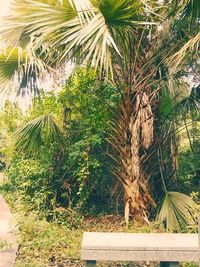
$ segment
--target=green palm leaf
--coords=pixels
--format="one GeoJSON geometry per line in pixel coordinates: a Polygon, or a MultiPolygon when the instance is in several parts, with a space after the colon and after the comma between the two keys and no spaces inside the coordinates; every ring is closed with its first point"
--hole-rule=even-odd
{"type": "Polygon", "coordinates": [[[184,60],[187,54],[193,52],[197,52],[199,50],[200,38],[200,33],[197,33],[197,34],[184,44],[180,50],[173,55],[168,59],[169,65],[170,63],[173,67],[173,70],[176,69],[181,66],[181,64],[184,60]]]}
{"type": "Polygon", "coordinates": [[[183,0],[178,3],[175,5],[179,6],[179,12],[174,12],[176,13],[175,20],[175,27],[180,31],[181,35],[183,35],[185,39],[183,42],[184,43],[178,52],[177,52],[169,58],[169,62],[173,67],[173,69],[179,68],[188,54],[191,53],[197,53],[197,55],[199,50],[200,36],[200,32],[199,34],[200,28],[199,22],[200,16],[200,1],[198,0],[183,0]]]}
{"type": "Polygon", "coordinates": [[[30,48],[25,50],[19,47],[8,48],[0,50],[0,93],[4,94],[6,95],[10,93],[13,80],[15,83],[15,89],[19,89],[26,88],[32,88],[32,84],[37,84],[37,79],[41,79],[45,72],[50,72],[51,70],[44,61],[35,55],[34,51],[30,48]]]}
{"type": "Polygon", "coordinates": [[[117,26],[132,25],[138,21],[142,12],[143,12],[143,6],[141,2],[142,1],[122,0],[117,0],[119,1],[113,0],[109,0],[105,1],[101,0],[95,0],[91,1],[94,5],[95,6],[99,8],[105,19],[107,25],[117,26]]]}
{"type": "Polygon", "coordinates": [[[14,76],[19,69],[21,64],[25,64],[26,61],[28,61],[28,56],[25,51],[23,51],[20,49],[16,48],[12,49],[13,48],[8,48],[8,49],[0,51],[0,92],[6,91],[8,88],[9,90],[10,82],[13,80],[14,76]]]}
{"type": "Polygon", "coordinates": [[[40,148],[45,142],[45,140],[47,140],[52,141],[57,143],[62,147],[64,143],[64,132],[62,128],[61,128],[59,124],[51,114],[46,114],[42,116],[37,118],[23,126],[14,134],[15,145],[18,150],[21,151],[25,152],[29,154],[37,154],[37,153],[40,148]]]}
{"type": "Polygon", "coordinates": [[[1,54],[0,57],[0,78],[1,90],[5,87],[8,82],[13,76],[15,72],[18,68],[18,61],[15,57],[11,58],[10,59],[6,61],[6,58],[4,54],[1,54]]]}
{"type": "Polygon", "coordinates": [[[37,36],[37,31],[42,30],[43,34],[49,34],[49,28],[53,32],[61,27],[65,27],[65,23],[70,20],[74,18],[77,14],[70,3],[71,2],[65,0],[63,4],[58,4],[56,0],[52,1],[44,0],[14,0],[12,3],[12,7],[8,16],[4,18],[0,33],[0,41],[7,46],[20,46],[19,41],[20,43],[21,37],[30,36],[33,31],[37,36]]]}
{"type": "Polygon", "coordinates": [[[160,210],[157,216],[157,219],[160,224],[164,224],[164,225],[169,232],[178,231],[182,228],[181,227],[185,228],[188,224],[194,223],[195,213],[195,209],[196,205],[191,198],[184,194],[177,192],[167,192],[166,194],[160,210]]]}
{"type": "Polygon", "coordinates": [[[181,22],[185,23],[189,23],[190,27],[191,26],[199,19],[200,15],[200,1],[198,0],[187,0],[182,13],[181,22]]]}
{"type": "MultiPolygon", "coordinates": [[[[76,0],[68,0],[58,1],[55,6],[55,1],[39,0],[13,0],[11,14],[5,20],[3,29],[0,39],[7,44],[18,44],[23,41],[23,37],[29,36],[34,45],[34,50],[41,49],[48,59],[48,63],[65,61],[71,59],[77,59],[82,62],[90,61],[95,68],[104,69],[106,73],[112,70],[112,56],[113,52],[119,54],[119,50],[114,40],[114,37],[110,27],[117,26],[126,26],[131,23],[144,24],[152,24],[151,22],[141,21],[142,15],[144,11],[144,5],[139,1],[121,0],[117,1],[109,0],[105,1],[99,0],[84,0],[80,1],[76,0]],[[13,31],[15,32],[13,36],[13,31]]],[[[145,3],[149,1],[141,1],[145,3]]]]}
{"type": "MultiPolygon", "coordinates": [[[[107,73],[112,68],[111,59],[111,48],[115,48],[115,51],[119,52],[106,24],[103,15],[98,10],[93,7],[90,1],[85,0],[83,1],[71,1],[71,10],[73,10],[73,15],[66,18],[66,14],[69,14],[65,4],[60,7],[53,7],[48,4],[45,4],[45,12],[43,12],[41,6],[37,5],[38,10],[33,13],[33,15],[29,15],[29,22],[27,26],[27,32],[31,32],[38,37],[35,40],[35,47],[40,47],[45,43],[47,47],[51,47],[51,51],[54,47],[54,53],[53,51],[54,58],[50,57],[48,51],[46,51],[49,61],[53,60],[56,61],[65,61],[77,55],[80,60],[80,53],[81,55],[81,61],[86,62],[90,59],[96,70],[99,65],[101,70],[104,67],[107,73]],[[54,14],[54,18],[52,18],[52,13],[54,14]],[[72,17],[76,15],[76,17],[72,17]]],[[[29,8],[33,5],[35,6],[34,1],[27,1],[29,8]]]]}
{"type": "Polygon", "coordinates": [[[179,104],[177,108],[177,110],[180,114],[184,115],[185,118],[187,114],[194,114],[199,115],[200,107],[200,86],[198,86],[193,88],[189,96],[184,98],[179,104]]]}

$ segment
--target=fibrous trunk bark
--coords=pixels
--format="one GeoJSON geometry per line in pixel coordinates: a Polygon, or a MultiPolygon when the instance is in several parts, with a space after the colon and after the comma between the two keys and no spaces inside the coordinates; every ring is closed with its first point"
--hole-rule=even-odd
{"type": "Polygon", "coordinates": [[[154,203],[150,193],[149,178],[147,174],[146,174],[142,165],[142,160],[153,141],[153,128],[154,120],[148,93],[144,91],[135,93],[125,94],[123,102],[121,106],[118,124],[117,135],[115,136],[114,145],[118,152],[120,168],[117,173],[117,175],[123,186],[125,195],[125,216],[127,224],[130,216],[141,222],[148,221],[148,213],[149,209],[154,203]]]}

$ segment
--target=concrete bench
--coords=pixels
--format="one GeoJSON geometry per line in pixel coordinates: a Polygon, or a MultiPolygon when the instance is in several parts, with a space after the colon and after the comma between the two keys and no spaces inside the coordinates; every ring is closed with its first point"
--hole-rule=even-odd
{"type": "Polygon", "coordinates": [[[88,232],[84,233],[81,251],[81,259],[86,261],[86,267],[96,267],[96,261],[159,261],[161,267],[177,267],[181,261],[190,261],[199,262],[200,259],[199,240],[198,234],[182,234],[142,233],[134,234],[130,233],[100,233],[88,232]]]}

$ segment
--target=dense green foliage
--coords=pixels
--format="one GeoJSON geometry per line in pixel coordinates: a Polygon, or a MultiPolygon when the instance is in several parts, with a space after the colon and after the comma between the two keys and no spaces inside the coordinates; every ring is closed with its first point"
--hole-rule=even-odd
{"type": "Polygon", "coordinates": [[[21,114],[17,107],[15,108],[8,104],[6,110],[0,115],[5,124],[1,126],[6,132],[1,141],[1,150],[3,157],[3,161],[7,164],[6,172],[9,178],[13,188],[19,189],[19,193],[32,210],[42,211],[50,219],[59,216],[67,217],[70,208],[85,211],[96,212],[99,208],[103,211],[112,209],[113,201],[110,196],[114,181],[112,173],[112,161],[109,156],[110,146],[106,140],[109,134],[109,121],[113,117],[114,107],[118,105],[120,96],[113,87],[105,83],[99,83],[95,78],[93,71],[82,68],[78,68],[63,88],[57,95],[52,92],[47,97],[42,100],[36,100],[34,105],[26,115],[21,114]],[[63,141],[62,145],[56,140],[49,137],[44,130],[43,137],[40,141],[37,154],[33,154],[29,146],[21,145],[15,146],[16,131],[17,127],[31,121],[37,117],[41,116],[44,114],[52,114],[62,129],[63,135],[63,141]],[[12,138],[5,144],[5,138],[12,138]],[[13,145],[9,147],[10,141],[12,139],[13,145]]]}
{"type": "MultiPolygon", "coordinates": [[[[35,100],[34,105],[23,115],[18,107],[8,103],[1,115],[1,150],[2,160],[6,165],[5,171],[9,179],[10,189],[14,192],[18,191],[19,196],[29,209],[38,211],[41,217],[45,215],[46,219],[75,224],[70,219],[74,211],[78,218],[78,212],[84,214],[113,212],[113,207],[116,212],[123,207],[123,200],[119,202],[120,194],[114,195],[117,187],[112,171],[115,163],[110,156],[112,149],[107,140],[112,133],[110,124],[116,116],[115,112],[120,102],[121,97],[114,87],[104,82],[100,83],[95,77],[94,71],[83,68],[77,68],[61,91],[56,94],[52,92],[42,100],[35,100]],[[62,143],[58,142],[59,138],[53,139],[44,131],[41,135],[41,139],[37,149],[37,153],[33,154],[29,146],[22,144],[16,147],[16,140],[19,134],[18,128],[23,125],[29,125],[35,118],[39,118],[47,114],[51,114],[62,132],[62,143]],[[116,205],[117,198],[119,203],[116,205]]],[[[195,198],[199,197],[198,189],[199,175],[198,140],[195,139],[194,150],[192,150],[189,144],[186,130],[182,129],[180,137],[183,144],[178,155],[179,167],[178,184],[188,195],[192,194],[195,198]]],[[[198,122],[195,129],[190,127],[189,132],[195,131],[198,136],[198,122]]],[[[166,185],[172,183],[166,179],[166,185]]]]}

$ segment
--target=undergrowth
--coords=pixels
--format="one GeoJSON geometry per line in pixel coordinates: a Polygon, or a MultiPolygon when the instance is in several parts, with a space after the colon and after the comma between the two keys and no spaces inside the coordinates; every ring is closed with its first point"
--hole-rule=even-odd
{"type": "MultiPolygon", "coordinates": [[[[85,265],[80,260],[80,252],[82,236],[84,231],[115,232],[155,232],[159,231],[157,226],[153,223],[145,226],[130,223],[130,226],[127,228],[122,217],[118,215],[106,215],[100,214],[97,216],[91,216],[83,217],[75,210],[67,211],[68,216],[66,221],[66,213],[63,217],[62,214],[67,212],[63,210],[60,210],[60,217],[57,216],[55,221],[47,221],[47,219],[36,211],[30,211],[29,206],[20,195],[19,191],[13,189],[8,183],[4,183],[0,188],[0,191],[3,195],[10,206],[17,219],[19,232],[18,236],[19,250],[15,267],[38,267],[53,266],[80,267],[85,265]]],[[[97,263],[101,266],[133,266],[128,263],[108,265],[101,263],[97,263]]]]}
{"type": "MultiPolygon", "coordinates": [[[[86,264],[80,260],[80,253],[82,236],[84,231],[105,232],[157,232],[164,231],[164,229],[160,229],[154,221],[148,225],[142,225],[130,222],[129,228],[125,225],[123,217],[116,215],[110,215],[100,214],[97,216],[89,216],[85,217],[75,210],[67,210],[67,211],[60,209],[59,212],[60,216],[56,216],[54,221],[47,221],[46,217],[34,210],[31,211],[29,205],[20,194],[20,191],[16,190],[10,186],[8,182],[6,182],[0,186],[0,193],[3,195],[10,206],[17,219],[19,232],[18,237],[19,249],[16,262],[15,267],[45,267],[49,266],[66,267],[82,267],[86,264]]],[[[118,263],[106,263],[98,262],[97,267],[125,267],[158,266],[157,263],[148,264],[146,263],[132,263],[128,262],[118,263]]],[[[182,267],[196,267],[196,263],[183,263],[182,267]]]]}

